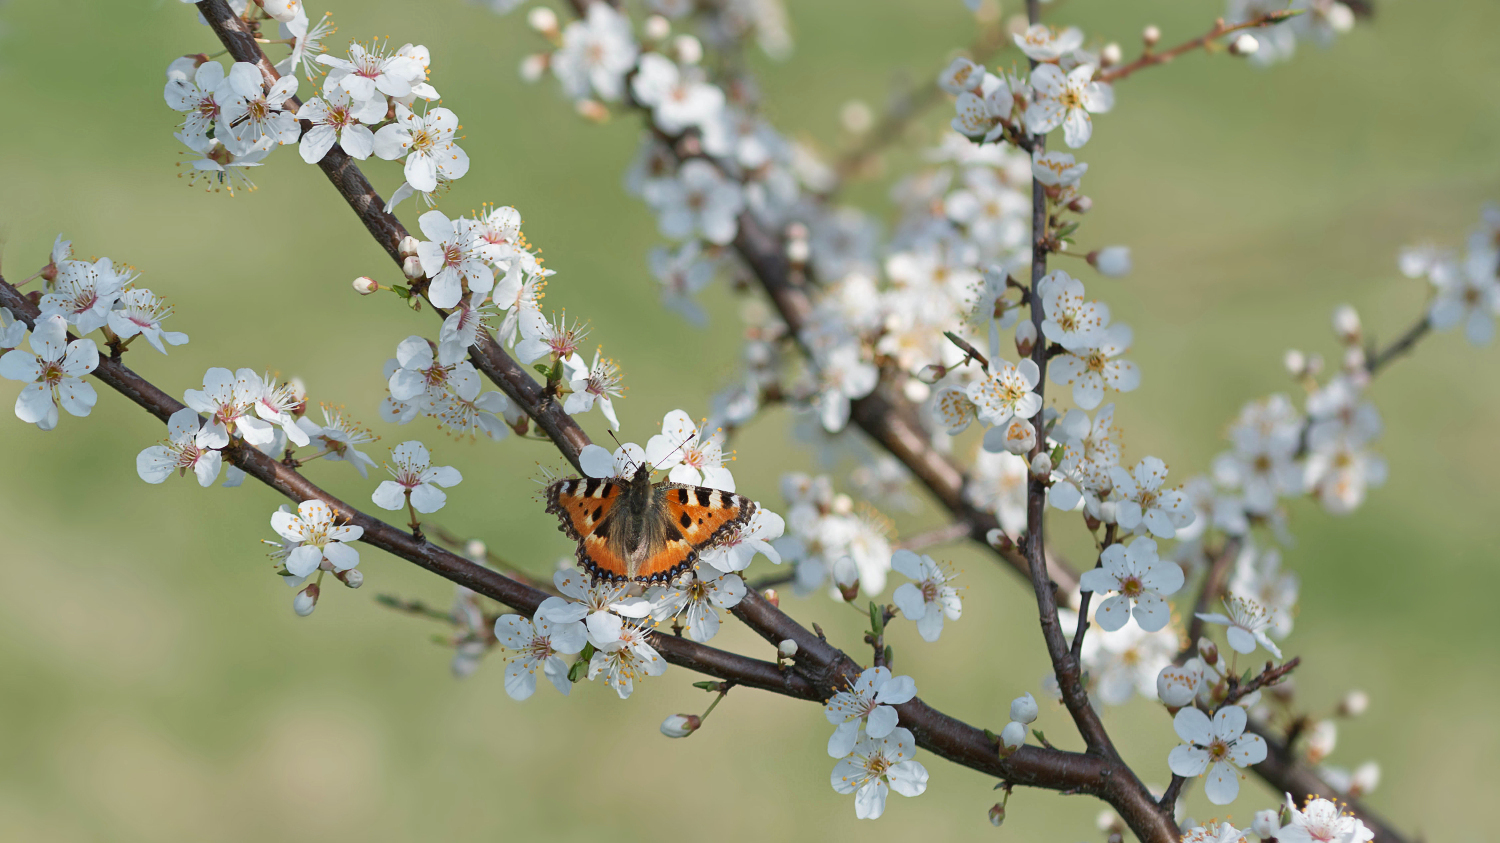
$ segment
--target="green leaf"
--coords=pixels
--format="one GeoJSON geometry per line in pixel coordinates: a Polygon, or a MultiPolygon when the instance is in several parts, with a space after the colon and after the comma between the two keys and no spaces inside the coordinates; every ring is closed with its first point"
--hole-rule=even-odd
{"type": "Polygon", "coordinates": [[[869,607],[872,631],[877,638],[883,634],[883,614],[880,608],[872,601],[869,607]]]}
{"type": "Polygon", "coordinates": [[[538,373],[550,379],[550,368],[545,364],[541,363],[537,363],[532,366],[538,373]]]}
{"type": "Polygon", "coordinates": [[[719,690],[720,683],[716,681],[708,680],[693,683],[692,687],[694,687],[706,691],[714,692],[719,690]]]}
{"type": "Polygon", "coordinates": [[[1037,729],[1033,729],[1033,734],[1037,739],[1040,742],[1045,746],[1047,742],[1044,735],[1042,731],[1037,729]]]}
{"type": "Polygon", "coordinates": [[[410,287],[397,285],[390,288],[402,299],[409,299],[412,295],[410,287]]]}

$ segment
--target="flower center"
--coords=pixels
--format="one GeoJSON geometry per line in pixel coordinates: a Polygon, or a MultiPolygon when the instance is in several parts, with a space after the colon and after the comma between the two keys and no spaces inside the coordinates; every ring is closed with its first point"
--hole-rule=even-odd
{"type": "Polygon", "coordinates": [[[1221,739],[1216,738],[1211,742],[1207,748],[1211,762],[1218,762],[1224,760],[1227,756],[1230,749],[1230,745],[1221,739]]]}
{"type": "Polygon", "coordinates": [[[56,386],[65,376],[60,364],[54,362],[45,364],[42,374],[42,380],[50,386],[56,386]]]}
{"type": "Polygon", "coordinates": [[[1139,577],[1132,575],[1123,580],[1121,586],[1121,593],[1126,596],[1134,598],[1140,596],[1144,591],[1144,587],[1139,577]]]}

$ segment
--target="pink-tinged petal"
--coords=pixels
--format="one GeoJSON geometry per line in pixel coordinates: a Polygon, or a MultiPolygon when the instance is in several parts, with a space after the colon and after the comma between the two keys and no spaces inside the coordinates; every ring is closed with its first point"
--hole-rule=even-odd
{"type": "MultiPolygon", "coordinates": [[[[1188,707],[1180,710],[1174,718],[1174,728],[1178,736],[1184,741],[1201,746],[1206,746],[1212,742],[1215,736],[1212,723],[1207,714],[1195,708],[1188,707]]],[[[1179,775],[1188,775],[1183,773],[1179,775]]]]}
{"type": "Polygon", "coordinates": [[[1095,613],[1095,620],[1103,630],[1112,632],[1121,629],[1127,622],[1130,616],[1130,599],[1122,595],[1114,595],[1101,603],[1095,613]]]}
{"type": "Polygon", "coordinates": [[[1208,752],[1186,744],[1181,744],[1171,750],[1168,760],[1169,768],[1174,774],[1187,777],[1194,777],[1202,774],[1207,767],[1209,758],[1208,752]]]}
{"type": "Polygon", "coordinates": [[[1228,763],[1221,761],[1213,764],[1205,778],[1204,791],[1210,802],[1216,805],[1226,805],[1231,803],[1237,798],[1239,791],[1239,778],[1237,770],[1228,763]]]}

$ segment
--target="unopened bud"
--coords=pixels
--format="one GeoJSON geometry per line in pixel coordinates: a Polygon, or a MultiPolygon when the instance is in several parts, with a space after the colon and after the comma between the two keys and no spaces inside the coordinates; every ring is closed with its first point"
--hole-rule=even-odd
{"type": "Polygon", "coordinates": [[[1336,746],[1337,738],[1337,728],[1334,722],[1330,720],[1322,720],[1315,723],[1308,732],[1306,747],[1306,757],[1309,763],[1315,765],[1320,763],[1330,755],[1336,746]]]}
{"type": "Polygon", "coordinates": [[[544,52],[527,56],[522,60],[519,70],[522,80],[528,83],[535,83],[543,77],[550,63],[550,56],[544,52]]]}
{"type": "Polygon", "coordinates": [[[1351,690],[1341,700],[1337,709],[1339,716],[1348,718],[1359,717],[1367,710],[1369,703],[1369,696],[1363,690],[1351,690]]]}
{"type": "Polygon", "coordinates": [[[843,105],[840,111],[840,122],[844,129],[854,135],[862,135],[872,127],[874,120],[874,114],[869,105],[860,100],[850,100],[843,105]]]}
{"type": "Polygon", "coordinates": [[[1130,251],[1128,247],[1122,246],[1111,246],[1090,253],[1087,257],[1088,262],[1092,265],[1102,274],[1108,277],[1124,277],[1130,273],[1132,266],[1130,251]]]}
{"type": "Polygon", "coordinates": [[[549,8],[542,6],[537,6],[530,10],[527,17],[528,25],[539,33],[550,39],[555,39],[559,36],[558,19],[555,13],[549,8]]]}
{"type": "Polygon", "coordinates": [[[1160,41],[1162,34],[1159,28],[1155,25],[1147,25],[1142,32],[1142,39],[1146,47],[1151,48],[1160,41]]]}
{"type": "Polygon", "coordinates": [[[464,551],[467,558],[471,560],[477,561],[485,559],[488,555],[487,546],[483,541],[476,539],[471,539],[465,545],[464,551]]]}
{"type": "Polygon", "coordinates": [[[1272,809],[1267,809],[1256,812],[1250,829],[1257,835],[1263,839],[1274,837],[1280,832],[1279,811],[1272,809]]]}
{"type": "Polygon", "coordinates": [[[1053,468],[1051,456],[1047,451],[1042,451],[1034,456],[1031,461],[1029,466],[1031,474],[1038,479],[1044,479],[1049,478],[1053,468]]]}
{"type": "Polygon", "coordinates": [[[928,364],[921,369],[916,376],[918,380],[925,384],[934,385],[947,375],[947,368],[940,364],[928,364]]]}
{"type": "Polygon", "coordinates": [[[786,249],[786,256],[791,263],[798,265],[805,265],[810,257],[810,242],[804,238],[792,238],[787,240],[786,249]]]}
{"type": "Polygon", "coordinates": [[[1240,56],[1247,56],[1252,55],[1258,51],[1260,45],[1258,40],[1252,35],[1248,33],[1244,33],[1240,35],[1231,43],[1229,52],[1233,55],[1240,56]]]}
{"type": "Polygon", "coordinates": [[[366,276],[360,276],[353,281],[353,288],[361,295],[369,295],[380,290],[379,284],[372,279],[366,276]]]}
{"type": "Polygon", "coordinates": [[[672,45],[679,62],[686,65],[694,65],[701,61],[703,54],[703,49],[700,41],[695,37],[689,34],[680,34],[673,39],[672,45]]]}
{"type": "Polygon", "coordinates": [[[1306,372],[1308,363],[1306,355],[1301,351],[1297,349],[1288,349],[1284,355],[1283,362],[1286,369],[1291,376],[1299,378],[1303,376],[1306,372]]]}
{"type": "Polygon", "coordinates": [[[852,602],[858,598],[860,581],[858,569],[852,558],[845,556],[837,560],[833,566],[833,578],[840,592],[842,598],[847,602],[852,602]]]}
{"type": "Polygon", "coordinates": [[[1037,338],[1037,329],[1035,324],[1029,320],[1023,320],[1017,324],[1015,334],[1015,343],[1018,354],[1024,358],[1029,357],[1033,352],[1037,338]]]}
{"type": "Polygon", "coordinates": [[[685,714],[676,714],[665,719],[660,728],[662,734],[670,738],[683,738],[689,736],[701,726],[701,719],[697,715],[685,714]]]}
{"type": "Polygon", "coordinates": [[[421,266],[420,260],[414,255],[404,258],[402,265],[403,273],[407,279],[415,281],[424,277],[424,273],[421,266]]]}
{"type": "Polygon", "coordinates": [[[1377,787],[1380,780],[1380,768],[1377,762],[1369,761],[1356,768],[1351,775],[1350,784],[1347,794],[1350,798],[1358,798],[1367,795],[1377,787]]]}
{"type": "Polygon", "coordinates": [[[407,258],[416,256],[418,254],[420,242],[414,236],[406,235],[398,242],[398,254],[403,260],[407,258]]]}
{"type": "Polygon", "coordinates": [[[774,607],[779,607],[779,596],[775,589],[767,588],[762,594],[763,598],[774,607]]]}
{"type": "Polygon", "coordinates": [[[298,616],[304,617],[309,616],[314,610],[320,593],[319,586],[315,583],[309,585],[295,596],[293,606],[294,610],[298,616]]]}
{"type": "Polygon", "coordinates": [[[1100,57],[1101,66],[1105,68],[1118,64],[1123,58],[1122,50],[1119,44],[1114,42],[1108,42],[1101,50],[1100,57]]]}
{"type": "MultiPolygon", "coordinates": [[[[1035,447],[1037,439],[1036,430],[1029,420],[1021,418],[1013,417],[1004,429],[1003,449],[1013,454],[1024,455],[1035,447]]],[[[1000,430],[992,427],[991,431],[1000,430]]]]}
{"type": "Polygon", "coordinates": [[[1014,547],[1014,542],[1001,529],[995,528],[990,530],[986,534],[986,541],[990,546],[1000,550],[1008,550],[1014,547]]]}
{"type": "Polygon", "coordinates": [[[603,103],[592,99],[582,99],[576,103],[575,110],[583,118],[596,123],[606,122],[609,118],[609,110],[603,103]]]}
{"type": "Polygon", "coordinates": [[[1338,307],[1334,312],[1332,319],[1333,328],[1338,338],[1346,344],[1358,344],[1361,334],[1361,321],[1358,313],[1353,306],[1345,304],[1338,307]]]}
{"type": "Polygon", "coordinates": [[[1089,196],[1080,196],[1070,201],[1067,207],[1072,211],[1079,214],[1086,214],[1092,209],[1093,201],[1089,196]]]}
{"type": "Polygon", "coordinates": [[[1101,832],[1108,834],[1112,834],[1122,830],[1125,828],[1123,821],[1117,813],[1109,809],[1105,809],[1096,815],[1096,828],[1101,832]]]}
{"type": "Polygon", "coordinates": [[[664,40],[671,34],[671,22],[662,15],[651,15],[644,23],[643,32],[647,40],[657,42],[664,40]]]}
{"type": "Polygon", "coordinates": [[[1010,716],[1014,721],[1018,721],[1024,724],[1029,724],[1035,721],[1039,714],[1038,704],[1030,692],[1012,701],[1010,708],[1010,716]]]}
{"type": "Polygon", "coordinates": [[[1156,682],[1158,697],[1163,704],[1171,708],[1179,708],[1191,704],[1196,695],[1196,689],[1202,674],[1185,666],[1168,665],[1159,672],[1156,682]]]}
{"type": "Polygon", "coordinates": [[[1198,642],[1198,654],[1203,663],[1208,666],[1212,667],[1218,664],[1219,658],[1217,647],[1213,642],[1205,637],[1201,637],[1198,642]]]}
{"type": "Polygon", "coordinates": [[[791,639],[783,639],[778,646],[778,652],[784,658],[793,658],[797,653],[799,648],[796,642],[791,639]]]}
{"type": "Polygon", "coordinates": [[[336,573],[337,578],[341,581],[348,587],[352,589],[356,589],[362,586],[364,577],[361,571],[356,568],[336,573]]]}
{"type": "Polygon", "coordinates": [[[1002,731],[1000,736],[1002,749],[1001,750],[1002,755],[1009,755],[1024,745],[1027,733],[1025,724],[1017,721],[1010,721],[1002,731]]]}
{"type": "Polygon", "coordinates": [[[997,803],[988,810],[988,818],[992,825],[998,827],[1002,825],[1005,819],[1006,811],[1004,804],[997,803]]]}

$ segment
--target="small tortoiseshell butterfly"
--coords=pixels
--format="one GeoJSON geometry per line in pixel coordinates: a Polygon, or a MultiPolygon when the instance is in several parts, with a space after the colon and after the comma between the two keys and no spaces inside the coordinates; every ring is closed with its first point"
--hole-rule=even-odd
{"type": "Polygon", "coordinates": [[[750,520],[758,505],[745,497],[716,489],[666,482],[652,484],[650,467],[642,462],[628,478],[574,478],[557,481],[546,488],[547,512],[560,516],[559,530],[578,542],[577,560],[596,580],[650,582],[669,582],[696,562],[702,550],[723,539],[750,520]]]}

